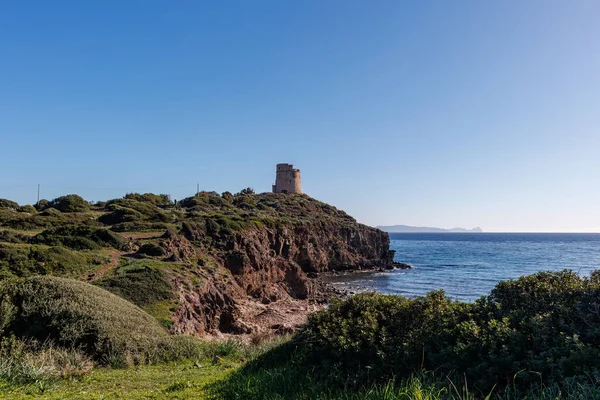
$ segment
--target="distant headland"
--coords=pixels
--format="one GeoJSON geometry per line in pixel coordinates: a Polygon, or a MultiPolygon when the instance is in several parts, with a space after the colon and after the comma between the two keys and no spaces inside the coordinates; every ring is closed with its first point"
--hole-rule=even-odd
{"type": "Polygon", "coordinates": [[[439,228],[431,227],[419,227],[403,225],[393,225],[391,226],[377,226],[376,228],[389,233],[455,233],[459,232],[472,233],[480,233],[484,231],[479,227],[471,229],[459,228],[459,227],[448,229],[439,228]]]}

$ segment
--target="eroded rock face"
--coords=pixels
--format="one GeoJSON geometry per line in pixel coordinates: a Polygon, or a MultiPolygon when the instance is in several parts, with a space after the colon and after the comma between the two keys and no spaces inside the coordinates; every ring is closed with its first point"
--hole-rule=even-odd
{"type": "MultiPolygon", "coordinates": [[[[180,286],[180,307],[175,311],[173,333],[199,334],[219,332],[226,333],[249,333],[260,328],[244,322],[245,307],[254,302],[258,308],[282,300],[307,300],[318,303],[329,300],[330,295],[321,284],[306,275],[317,272],[364,269],[392,268],[393,252],[389,250],[389,237],[387,233],[357,223],[352,227],[344,227],[333,223],[304,226],[269,228],[250,228],[225,237],[215,235],[212,239],[211,249],[198,248],[198,251],[213,251],[212,257],[223,267],[223,274],[205,274],[206,284],[194,290],[184,289],[183,281],[175,284],[180,286]]],[[[189,258],[190,242],[200,243],[207,233],[203,231],[190,229],[190,224],[179,239],[169,232],[169,253],[179,256],[180,250],[176,247],[179,243],[185,247],[183,258],[189,258]]]]}

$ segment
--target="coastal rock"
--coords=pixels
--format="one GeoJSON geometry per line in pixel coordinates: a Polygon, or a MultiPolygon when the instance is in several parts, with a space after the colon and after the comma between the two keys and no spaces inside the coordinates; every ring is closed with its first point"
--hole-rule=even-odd
{"type": "MultiPolygon", "coordinates": [[[[174,282],[181,292],[179,307],[175,312],[173,332],[191,334],[216,333],[242,334],[252,332],[251,328],[243,322],[244,315],[248,313],[248,307],[256,307],[287,300],[303,300],[322,305],[341,293],[315,278],[322,272],[393,268],[393,251],[389,251],[389,238],[387,233],[364,225],[342,226],[335,223],[320,223],[313,225],[274,228],[260,227],[249,228],[227,237],[213,237],[210,247],[195,249],[197,255],[200,251],[205,256],[211,251],[214,262],[223,266],[230,276],[203,271],[201,265],[196,273],[206,282],[190,291],[190,284],[184,279],[174,282]],[[241,299],[252,299],[252,303],[241,306],[241,299]]],[[[171,257],[182,260],[192,260],[193,243],[205,243],[206,231],[189,223],[180,235],[170,230],[165,236],[168,240],[167,252],[171,257]]]]}
{"type": "Polygon", "coordinates": [[[399,262],[393,262],[393,268],[402,269],[412,269],[414,268],[410,265],[405,263],[399,262]]]}

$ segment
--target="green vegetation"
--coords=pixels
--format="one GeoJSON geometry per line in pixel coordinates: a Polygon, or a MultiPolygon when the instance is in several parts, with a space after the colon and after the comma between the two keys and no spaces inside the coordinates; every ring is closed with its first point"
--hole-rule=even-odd
{"type": "Polygon", "coordinates": [[[333,228],[340,233],[359,224],[342,211],[303,195],[256,194],[249,187],[234,195],[230,193],[203,192],[174,204],[166,195],[130,193],[123,198],[91,205],[78,196],[70,195],[38,203],[35,208],[0,199],[0,398],[29,398],[43,393],[46,398],[204,398],[227,399],[556,399],[561,398],[600,399],[600,271],[584,279],[571,272],[542,273],[498,284],[491,294],[471,304],[451,301],[440,291],[415,299],[364,293],[332,304],[327,310],[313,314],[304,329],[290,340],[275,342],[256,336],[248,346],[232,341],[212,343],[166,332],[174,323],[173,313],[183,299],[181,288],[201,288],[213,276],[232,274],[248,255],[235,246],[240,232],[268,228],[273,232],[295,229],[298,233],[333,228]]]}
{"type": "Polygon", "coordinates": [[[12,341],[0,349],[0,360],[8,360],[4,362],[0,361],[0,392],[3,399],[29,399],[33,398],[56,399],[113,399],[117,398],[136,399],[194,399],[223,398],[214,388],[215,383],[224,379],[246,362],[252,360],[279,344],[282,340],[269,340],[256,345],[242,345],[236,341],[214,342],[193,340],[194,350],[190,357],[182,361],[147,365],[126,365],[122,368],[97,367],[92,370],[90,361],[82,353],[75,350],[60,350],[54,347],[44,347],[33,353],[24,343],[12,341]],[[9,365],[14,368],[3,368],[9,365]]]}
{"type": "Polygon", "coordinates": [[[31,205],[26,205],[19,207],[18,210],[20,212],[30,213],[31,214],[35,214],[37,211],[35,207],[31,205]]]}
{"type": "Polygon", "coordinates": [[[24,339],[33,339],[43,342],[51,340],[60,346],[79,347],[86,353],[99,360],[128,352],[137,355],[143,353],[145,346],[156,345],[156,341],[167,337],[166,333],[156,320],[129,302],[100,288],[80,281],[54,277],[37,276],[29,278],[4,280],[0,289],[0,308],[3,312],[0,334],[4,336],[11,335],[24,339]]]}
{"type": "Polygon", "coordinates": [[[51,201],[47,205],[48,207],[57,209],[62,212],[68,213],[77,212],[83,212],[89,210],[89,203],[79,196],[74,194],[70,194],[68,195],[59,197],[51,201]]]}
{"type": "Polygon", "coordinates": [[[16,210],[19,208],[19,204],[13,201],[6,199],[4,199],[0,198],[0,208],[4,208],[9,209],[16,210]]]}
{"type": "Polygon", "coordinates": [[[139,202],[148,202],[158,206],[172,206],[173,204],[170,199],[168,195],[162,194],[157,195],[150,193],[141,194],[137,193],[130,193],[125,195],[124,199],[130,199],[135,200],[139,202]]]}
{"type": "MultiPolygon", "coordinates": [[[[581,399],[600,399],[600,387],[596,373],[599,361],[597,344],[600,320],[597,315],[600,281],[598,273],[583,279],[568,271],[557,273],[542,273],[498,284],[491,294],[472,304],[449,301],[440,291],[412,300],[386,295],[362,294],[335,303],[327,310],[314,314],[303,331],[290,341],[245,346],[233,341],[210,343],[188,337],[170,336],[149,316],[123,299],[81,282],[55,278],[34,278],[12,281],[0,290],[1,335],[13,334],[20,338],[2,342],[5,363],[0,363],[0,381],[16,399],[42,392],[49,398],[68,398],[84,388],[95,396],[115,397],[119,394],[107,383],[126,376],[118,370],[96,369],[92,377],[89,373],[91,363],[121,368],[138,365],[134,370],[127,370],[128,382],[118,382],[127,398],[299,399],[581,399]],[[49,337],[62,347],[43,346],[49,337]],[[144,366],[176,361],[175,364],[144,366]],[[186,371],[198,368],[193,375],[186,371]]],[[[141,281],[161,287],[156,265],[139,266],[114,273],[137,275],[141,281]]],[[[144,304],[160,304],[160,296],[153,299],[131,299],[144,304]]]]}
{"type": "Polygon", "coordinates": [[[80,251],[75,251],[59,246],[50,247],[46,246],[0,243],[0,284],[4,278],[17,277],[22,277],[34,275],[57,275],[69,277],[77,277],[84,273],[94,269],[103,262],[106,262],[106,257],[100,254],[80,251]]]}
{"type": "Polygon", "coordinates": [[[100,217],[100,222],[110,225],[126,222],[142,221],[155,222],[169,222],[173,219],[166,213],[153,203],[145,201],[143,202],[132,199],[118,199],[107,202],[105,209],[110,212],[100,217]]]}
{"type": "Polygon", "coordinates": [[[330,391],[341,395],[362,388],[374,388],[375,393],[388,390],[393,397],[415,384],[415,376],[428,393],[438,393],[433,398],[453,398],[468,391],[466,398],[484,398],[491,393],[493,398],[556,398],[557,394],[571,398],[600,398],[600,381],[596,372],[600,370],[600,318],[597,311],[600,305],[600,273],[595,273],[589,278],[581,278],[569,270],[557,273],[545,272],[498,284],[491,294],[472,304],[451,301],[441,292],[433,292],[424,297],[411,300],[400,297],[370,293],[356,295],[345,301],[334,302],[328,310],[313,314],[304,330],[293,341],[238,371],[221,388],[233,398],[261,399],[264,393],[275,393],[285,399],[302,398],[307,392],[309,398],[317,398],[319,393],[330,391]],[[399,382],[398,387],[389,387],[390,378],[399,382]]]}
{"type": "Polygon", "coordinates": [[[46,230],[32,238],[32,242],[54,246],[64,246],[76,250],[97,250],[103,247],[111,247],[117,249],[123,249],[127,246],[127,241],[119,235],[106,229],[74,225],[76,226],[62,226],[46,230]]]}
{"type": "Polygon", "coordinates": [[[123,263],[113,270],[111,273],[95,283],[97,285],[133,303],[147,311],[159,321],[165,327],[169,328],[172,324],[169,318],[172,309],[176,303],[177,296],[164,270],[169,268],[169,264],[143,261],[135,262],[123,263]]]}
{"type": "Polygon", "coordinates": [[[156,244],[152,243],[146,243],[142,245],[138,251],[138,254],[143,255],[145,255],[153,257],[160,257],[165,255],[166,254],[164,249],[160,246],[156,244]]]}

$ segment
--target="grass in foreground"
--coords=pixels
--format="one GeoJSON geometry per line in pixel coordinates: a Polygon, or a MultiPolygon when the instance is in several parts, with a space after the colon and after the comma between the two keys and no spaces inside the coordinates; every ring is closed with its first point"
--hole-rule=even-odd
{"type": "Polygon", "coordinates": [[[416,373],[403,380],[393,379],[367,387],[358,388],[351,380],[340,383],[340,376],[334,371],[320,371],[305,367],[294,350],[294,344],[286,339],[266,341],[256,345],[242,345],[232,340],[224,342],[204,342],[205,348],[198,358],[163,364],[133,366],[122,368],[99,367],[92,369],[86,367],[88,361],[76,352],[50,348],[37,353],[25,369],[18,371],[22,376],[11,376],[0,359],[0,399],[221,399],[225,400],[236,399],[252,400],[265,399],[298,400],[303,399],[338,400],[460,400],[573,399],[600,399],[600,388],[592,376],[588,381],[569,381],[540,387],[532,387],[527,391],[518,393],[509,386],[502,395],[494,391],[488,394],[472,391],[466,382],[454,381],[446,377],[429,372],[416,373]],[[61,364],[61,374],[51,373],[57,364],[61,364]],[[78,371],[68,371],[69,367],[77,367],[78,371]]]}
{"type": "Polygon", "coordinates": [[[93,370],[90,374],[79,379],[61,380],[53,382],[38,382],[25,386],[4,385],[0,384],[0,398],[7,399],[134,399],[198,399],[209,398],[206,389],[207,385],[226,378],[233,370],[239,366],[240,360],[228,358],[216,365],[212,365],[211,360],[207,358],[198,362],[193,361],[122,369],[99,368],[93,370]]]}

